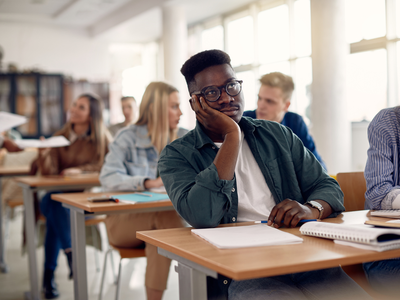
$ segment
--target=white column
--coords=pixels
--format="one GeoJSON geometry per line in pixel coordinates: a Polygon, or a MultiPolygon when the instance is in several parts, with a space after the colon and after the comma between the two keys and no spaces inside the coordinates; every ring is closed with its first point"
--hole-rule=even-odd
{"type": "Polygon", "coordinates": [[[326,163],[329,174],[334,174],[351,170],[351,125],[347,118],[346,95],[346,60],[349,53],[349,46],[346,41],[345,36],[345,0],[311,0],[312,52],[312,64],[313,74],[311,111],[312,115],[312,133],[316,143],[318,151],[326,163]]]}
{"type": "Polygon", "coordinates": [[[165,5],[163,8],[163,35],[164,69],[165,80],[175,86],[180,92],[182,116],[180,122],[180,126],[191,130],[195,124],[195,117],[190,107],[188,100],[190,96],[189,95],[186,83],[183,76],[180,72],[180,70],[184,62],[188,59],[187,42],[187,29],[186,14],[183,6],[177,5],[165,5]]]}

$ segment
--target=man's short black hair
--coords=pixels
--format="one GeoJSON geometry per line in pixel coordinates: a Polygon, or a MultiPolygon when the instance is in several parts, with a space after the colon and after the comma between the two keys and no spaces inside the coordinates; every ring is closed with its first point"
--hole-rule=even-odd
{"type": "Polygon", "coordinates": [[[226,64],[230,65],[231,60],[228,54],[223,51],[214,49],[212,50],[208,50],[195,54],[184,63],[181,69],[181,72],[185,78],[188,88],[191,83],[194,82],[194,78],[196,74],[211,66],[226,64]]]}

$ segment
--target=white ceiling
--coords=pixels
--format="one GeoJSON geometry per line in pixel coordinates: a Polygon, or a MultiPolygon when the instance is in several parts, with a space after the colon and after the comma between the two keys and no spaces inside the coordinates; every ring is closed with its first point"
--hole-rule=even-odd
{"type": "Polygon", "coordinates": [[[59,26],[84,30],[91,36],[106,38],[113,42],[149,42],[160,38],[162,30],[162,5],[183,5],[186,11],[187,24],[190,24],[243,7],[255,0],[128,0],[0,0],[0,22],[20,22],[38,24],[46,26],[59,26]]]}

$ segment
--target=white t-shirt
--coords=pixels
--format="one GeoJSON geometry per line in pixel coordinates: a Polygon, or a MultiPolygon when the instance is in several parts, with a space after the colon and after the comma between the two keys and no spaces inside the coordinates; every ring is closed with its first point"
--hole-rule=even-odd
{"type": "MultiPolygon", "coordinates": [[[[238,159],[235,170],[236,181],[238,196],[238,214],[237,221],[248,221],[267,220],[272,209],[276,204],[269,188],[265,181],[264,177],[246,141],[242,131],[238,159]]],[[[219,147],[223,144],[221,143],[214,143],[219,147]]]]}

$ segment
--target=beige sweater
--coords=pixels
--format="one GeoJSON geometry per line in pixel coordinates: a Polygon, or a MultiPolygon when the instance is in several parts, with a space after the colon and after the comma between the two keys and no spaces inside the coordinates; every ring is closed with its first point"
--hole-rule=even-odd
{"type": "MultiPolygon", "coordinates": [[[[46,154],[38,157],[38,165],[41,175],[59,175],[64,169],[71,168],[77,168],[87,172],[100,172],[104,159],[105,158],[97,154],[95,142],[90,139],[90,136],[80,136],[68,146],[65,147],[53,148],[46,154]]],[[[69,140],[70,134],[72,130],[70,126],[66,126],[54,135],[62,135],[69,140]]],[[[106,141],[106,146],[105,153],[107,153],[109,140],[105,137],[106,141]]]]}

